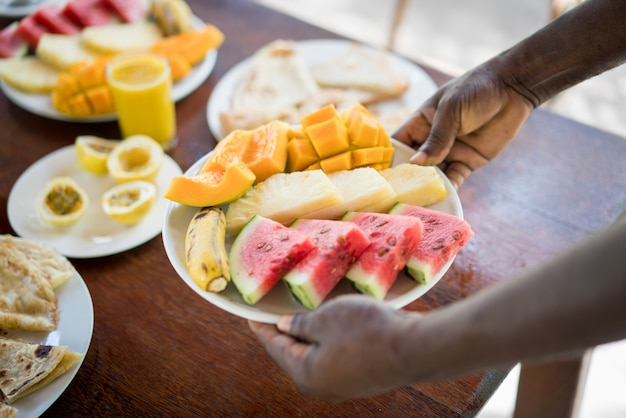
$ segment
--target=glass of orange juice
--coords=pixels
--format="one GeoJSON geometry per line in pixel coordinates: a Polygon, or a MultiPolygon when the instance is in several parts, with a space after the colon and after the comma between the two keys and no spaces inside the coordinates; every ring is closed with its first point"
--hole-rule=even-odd
{"type": "Polygon", "coordinates": [[[107,81],[112,91],[115,108],[118,116],[118,121],[123,137],[139,134],[143,134],[151,137],[161,144],[166,151],[176,144],[176,122],[175,105],[171,97],[172,84],[169,64],[165,57],[149,53],[129,53],[117,56],[110,61],[106,71],[107,81]]]}

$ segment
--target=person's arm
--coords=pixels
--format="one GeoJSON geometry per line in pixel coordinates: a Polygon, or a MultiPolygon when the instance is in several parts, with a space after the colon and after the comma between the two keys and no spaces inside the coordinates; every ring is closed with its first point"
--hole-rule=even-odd
{"type": "Polygon", "coordinates": [[[454,185],[458,188],[471,173],[497,156],[514,137],[533,109],[559,92],[583,80],[623,63],[626,56],[626,0],[588,0],[514,46],[443,86],[419,108],[415,115],[392,136],[419,150],[410,161],[423,165],[439,164],[454,185]]]}
{"type": "Polygon", "coordinates": [[[336,401],[368,396],[405,385],[460,376],[498,366],[571,354],[599,344],[626,338],[626,266],[623,261],[626,244],[626,222],[589,239],[542,266],[517,277],[494,285],[464,300],[425,314],[398,311],[364,296],[347,296],[330,301],[311,313],[283,317],[277,326],[250,322],[250,326],[273,358],[291,377],[304,394],[336,401]]]}

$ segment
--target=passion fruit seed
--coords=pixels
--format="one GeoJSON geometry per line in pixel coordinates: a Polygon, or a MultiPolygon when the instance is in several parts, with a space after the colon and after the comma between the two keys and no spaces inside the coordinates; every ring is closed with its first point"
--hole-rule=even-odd
{"type": "Polygon", "coordinates": [[[82,207],[83,203],[81,196],[73,187],[66,185],[60,185],[55,186],[46,196],[45,202],[47,207],[54,213],[58,215],[66,215],[76,211],[82,207]]]}

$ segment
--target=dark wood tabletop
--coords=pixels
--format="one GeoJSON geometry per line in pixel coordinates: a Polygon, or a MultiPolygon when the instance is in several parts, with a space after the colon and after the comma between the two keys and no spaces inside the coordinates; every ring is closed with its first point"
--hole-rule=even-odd
{"type": "MultiPolygon", "coordinates": [[[[72,260],[92,295],[95,322],[91,344],[84,361],[74,380],[44,415],[49,417],[110,416],[148,416],[152,417],[223,416],[271,417],[294,416],[416,416],[475,416],[502,381],[510,369],[489,370],[477,375],[436,383],[411,386],[366,399],[335,404],[301,396],[290,379],[272,361],[248,329],[246,321],[216,307],[199,297],[180,279],[167,259],[160,235],[144,244],[122,253],[101,258],[72,260]]],[[[626,206],[625,139],[539,109],[533,113],[512,144],[494,161],[471,176],[459,191],[465,215],[476,235],[464,249],[443,279],[428,293],[406,308],[425,312],[462,299],[498,281],[509,280],[523,270],[540,263],[577,240],[613,222],[626,206]]],[[[246,0],[187,0],[197,16],[221,29],[225,34],[214,71],[198,89],[177,104],[179,145],[168,153],[184,170],[214,147],[216,142],[209,130],[206,118],[206,104],[217,81],[233,66],[276,38],[295,39],[335,38],[339,36],[246,0]]],[[[27,112],[0,95],[0,233],[13,233],[6,210],[10,190],[22,172],[46,154],[74,142],[77,135],[90,134],[119,139],[120,133],[115,122],[82,124],[51,120],[27,112]]],[[[446,74],[424,67],[438,85],[449,78],[446,74]]],[[[1,28],[11,21],[0,18],[1,28]]]]}

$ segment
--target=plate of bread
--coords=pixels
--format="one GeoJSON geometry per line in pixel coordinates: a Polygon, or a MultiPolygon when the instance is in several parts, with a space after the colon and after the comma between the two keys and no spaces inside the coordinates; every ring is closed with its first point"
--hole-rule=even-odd
{"type": "Polygon", "coordinates": [[[340,110],[351,106],[356,102],[363,104],[386,129],[391,134],[405,122],[421,103],[436,91],[436,83],[416,64],[388,51],[347,40],[321,39],[298,41],[278,39],[262,47],[252,56],[240,62],[222,77],[214,89],[207,106],[207,120],[213,136],[219,141],[235,129],[251,129],[273,120],[279,120],[298,125],[301,117],[332,102],[340,110]]]}
{"type": "Polygon", "coordinates": [[[5,30],[4,36],[11,39],[10,45],[23,44],[24,48],[15,49],[15,55],[0,60],[0,90],[16,105],[32,113],[51,119],[78,122],[99,122],[116,120],[113,100],[105,78],[106,65],[113,56],[129,52],[144,51],[165,55],[170,63],[172,78],[172,99],[179,101],[197,89],[211,73],[216,63],[218,50],[225,36],[216,26],[204,22],[194,15],[184,0],[161,0],[148,3],[130,17],[125,17],[133,7],[141,6],[141,2],[111,2],[130,9],[125,12],[104,11],[103,6],[96,10],[97,5],[77,0],[70,0],[62,4],[44,5],[5,30]],[[72,20],[77,8],[93,7],[93,10],[81,10],[80,16],[88,20],[79,24],[72,20]],[[30,28],[44,28],[43,22],[53,22],[42,33],[30,28]],[[94,22],[86,17],[102,19],[103,14],[109,20],[94,22]],[[58,32],[61,22],[65,32],[58,32]]]}
{"type": "Polygon", "coordinates": [[[93,305],[88,289],[80,275],[69,261],[52,248],[37,242],[10,235],[0,235],[0,328],[3,332],[0,338],[0,372],[3,376],[0,386],[0,416],[19,417],[35,417],[41,415],[63,392],[72,381],[82,364],[90,344],[93,330],[93,305]],[[16,297],[21,303],[15,303],[16,297]]]}

